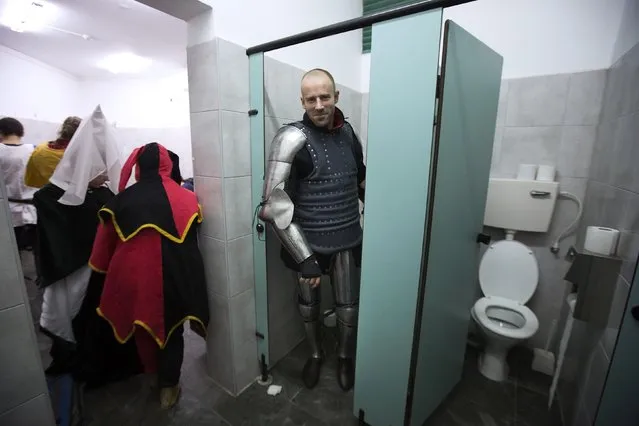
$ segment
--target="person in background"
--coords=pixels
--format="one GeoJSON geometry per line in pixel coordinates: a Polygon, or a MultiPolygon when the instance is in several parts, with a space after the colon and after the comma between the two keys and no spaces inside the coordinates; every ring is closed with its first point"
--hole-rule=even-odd
{"type": "Polygon", "coordinates": [[[37,327],[42,303],[42,292],[38,287],[38,265],[36,257],[36,234],[37,212],[32,200],[36,189],[26,186],[24,182],[24,177],[26,165],[34,149],[33,145],[23,144],[24,129],[22,124],[14,118],[5,117],[0,119],[0,171],[4,179],[15,237],[19,252],[24,273],[26,290],[30,301],[32,318],[37,327]]]}
{"type": "Polygon", "coordinates": [[[190,178],[188,178],[183,181],[182,186],[183,187],[188,190],[194,192],[194,181],[192,177],[190,178]]]}
{"type": "Polygon", "coordinates": [[[56,168],[62,158],[67,147],[81,123],[81,118],[74,116],[69,116],[64,121],[58,133],[58,138],[53,141],[46,142],[37,146],[31,155],[27,164],[24,179],[26,185],[35,188],[41,188],[48,183],[56,168]]]}
{"type": "Polygon", "coordinates": [[[161,407],[167,409],[176,404],[180,394],[179,382],[184,350],[183,325],[187,320],[197,334],[203,335],[209,321],[209,311],[203,261],[198,247],[197,226],[203,220],[196,196],[180,186],[179,158],[157,142],[135,149],[123,167],[119,185],[119,193],[99,211],[100,222],[89,264],[97,272],[105,274],[105,282],[98,313],[111,324],[116,339],[123,344],[133,337],[146,372],[158,374],[161,407]],[[134,166],[136,183],[126,188],[134,166]]]}
{"type": "MultiPolygon", "coordinates": [[[[114,160],[109,154],[120,151],[114,138],[96,138],[95,134],[106,134],[108,125],[100,110],[96,109],[92,116],[78,130],[75,134],[59,164],[47,183],[33,195],[38,215],[38,249],[40,257],[41,282],[44,289],[44,299],[40,321],[40,329],[52,339],[51,354],[52,361],[45,371],[48,376],[72,374],[76,380],[87,384],[91,387],[139,373],[141,369],[135,345],[122,346],[114,339],[108,323],[98,316],[96,310],[101,296],[104,279],[103,275],[94,273],[88,264],[99,221],[97,212],[115,195],[104,183],[108,180],[117,182],[121,167],[118,159],[114,160]]],[[[61,136],[69,136],[70,129],[63,126],[61,136]]]]}
{"type": "Polygon", "coordinates": [[[180,169],[180,163],[179,165],[180,160],[178,155],[172,151],[168,151],[170,157],[173,164],[173,169],[171,175],[171,177],[173,180],[184,188],[192,192],[194,192],[193,178],[183,179],[180,169]]]}
{"type": "Polygon", "coordinates": [[[0,119],[0,171],[3,176],[6,188],[17,245],[20,251],[32,249],[35,243],[35,233],[37,218],[36,209],[33,203],[33,195],[37,189],[26,186],[24,182],[25,168],[34,149],[33,145],[25,145],[20,141],[24,135],[24,127],[16,118],[5,117],[0,119]]]}

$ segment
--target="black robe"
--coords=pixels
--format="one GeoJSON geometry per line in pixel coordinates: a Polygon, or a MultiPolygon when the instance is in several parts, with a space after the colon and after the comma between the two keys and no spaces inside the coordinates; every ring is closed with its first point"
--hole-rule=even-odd
{"type": "MultiPolygon", "coordinates": [[[[49,375],[72,374],[76,380],[84,383],[89,387],[96,387],[116,380],[120,380],[141,372],[142,368],[135,345],[121,345],[115,341],[109,324],[96,313],[104,283],[104,277],[100,274],[92,273],[80,311],[71,321],[76,343],[68,342],[42,329],[45,334],[52,338],[53,344],[51,349],[52,363],[45,371],[49,375]]],[[[47,287],[88,264],[99,220],[97,213],[114,195],[109,189],[104,187],[88,191],[84,203],[79,206],[69,206],[58,203],[58,199],[63,195],[64,191],[55,185],[48,184],[34,194],[34,201],[38,214],[36,257],[39,267],[40,281],[42,286],[47,287]]]]}

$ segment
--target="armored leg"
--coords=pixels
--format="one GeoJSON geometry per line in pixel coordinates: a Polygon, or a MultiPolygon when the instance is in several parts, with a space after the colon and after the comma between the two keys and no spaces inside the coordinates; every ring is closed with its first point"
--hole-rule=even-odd
{"type": "Polygon", "coordinates": [[[311,354],[304,367],[302,376],[305,386],[310,389],[316,386],[318,382],[323,358],[321,347],[321,338],[320,334],[321,330],[320,315],[320,287],[312,288],[308,283],[301,283],[298,276],[296,276],[299,288],[298,301],[299,310],[304,322],[307,340],[311,350],[311,354]]]}
{"type": "Polygon", "coordinates": [[[331,272],[331,282],[333,290],[338,327],[339,340],[338,347],[338,382],[343,390],[348,391],[354,386],[354,361],[359,300],[359,271],[355,264],[350,250],[336,254],[331,272]]]}

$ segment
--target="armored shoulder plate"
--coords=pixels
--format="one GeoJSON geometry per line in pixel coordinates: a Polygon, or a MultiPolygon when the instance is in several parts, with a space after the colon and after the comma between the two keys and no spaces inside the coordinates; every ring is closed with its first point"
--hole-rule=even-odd
{"type": "Polygon", "coordinates": [[[279,129],[272,141],[268,160],[273,161],[291,163],[301,148],[306,144],[307,140],[306,136],[303,131],[291,125],[286,125],[279,129]]]}

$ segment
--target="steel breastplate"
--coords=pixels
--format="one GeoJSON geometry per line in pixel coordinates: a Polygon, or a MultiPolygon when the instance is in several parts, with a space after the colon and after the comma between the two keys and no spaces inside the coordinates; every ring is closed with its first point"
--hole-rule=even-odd
{"type": "Polygon", "coordinates": [[[301,226],[312,249],[316,252],[326,254],[334,253],[352,248],[361,243],[362,237],[359,208],[358,193],[357,165],[352,146],[355,142],[351,128],[345,125],[339,129],[329,132],[295,123],[307,136],[306,147],[313,162],[313,171],[307,178],[297,180],[295,191],[295,212],[293,220],[301,226]]]}

